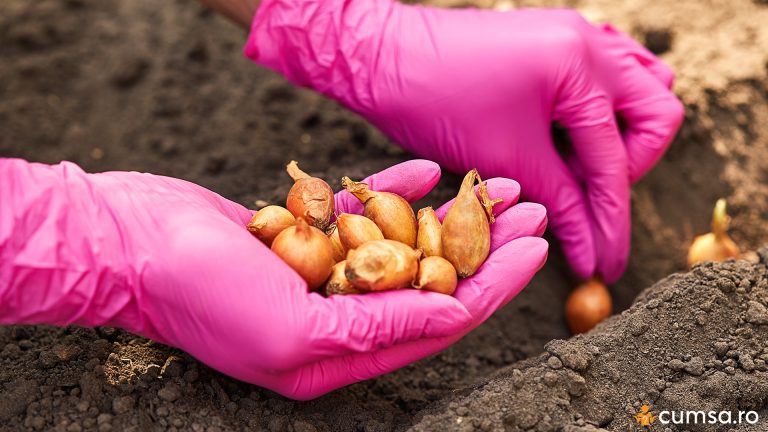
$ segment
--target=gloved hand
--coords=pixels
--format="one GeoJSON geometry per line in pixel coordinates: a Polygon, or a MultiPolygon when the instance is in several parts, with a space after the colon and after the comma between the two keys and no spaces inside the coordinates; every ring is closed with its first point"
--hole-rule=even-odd
{"type": "Polygon", "coordinates": [[[452,171],[463,172],[477,166],[481,175],[513,178],[519,181],[527,199],[545,204],[552,226],[575,273],[583,279],[599,273],[609,283],[619,278],[627,264],[630,239],[629,185],[646,173],[662,155],[682,121],[683,106],[669,90],[674,74],[645,48],[610,26],[592,26],[573,10],[520,10],[503,12],[469,9],[440,9],[401,4],[393,0],[263,0],[256,14],[245,50],[250,59],[284,74],[293,83],[315,89],[362,115],[412,153],[439,162],[452,171]],[[551,134],[552,121],[566,126],[573,144],[573,153],[565,162],[554,147],[551,134]]]}
{"type": "MultiPolygon", "coordinates": [[[[87,174],[74,164],[42,165],[15,159],[0,159],[0,324],[44,323],[53,325],[116,326],[184,350],[214,368],[239,379],[267,387],[292,398],[308,399],[356,381],[383,374],[448,346],[517,294],[546,260],[547,244],[540,237],[546,221],[544,208],[537,204],[516,204],[519,189],[515,181],[500,179],[489,182],[490,193],[506,200],[495,208],[500,214],[493,228],[493,254],[473,278],[461,281],[454,297],[414,290],[325,298],[307,291],[306,282],[244,228],[253,212],[193,183],[166,177],[129,172],[87,174]]],[[[411,161],[393,167],[367,179],[373,189],[397,192],[412,201],[425,195],[440,178],[439,166],[429,161],[411,161]]],[[[338,211],[361,212],[360,203],[344,191],[335,197],[338,211]]]]}

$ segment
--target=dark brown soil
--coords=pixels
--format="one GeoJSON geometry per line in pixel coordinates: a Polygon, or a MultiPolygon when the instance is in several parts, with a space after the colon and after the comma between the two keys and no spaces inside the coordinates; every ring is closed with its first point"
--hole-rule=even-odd
{"type": "MultiPolygon", "coordinates": [[[[567,344],[599,347],[600,354],[582,375],[587,389],[567,407],[553,406],[560,384],[575,376],[560,369],[550,391],[537,391],[544,376],[539,352],[564,344],[548,342],[569,337],[560,313],[573,282],[555,246],[548,264],[522,294],[478,329],[447,351],[383,377],[346,388],[310,402],[298,403],[218,374],[181,352],[114,329],[60,329],[38,326],[0,327],[0,430],[274,430],[278,431],[422,429],[526,426],[502,410],[537,412],[539,430],[561,425],[594,422],[613,430],[626,430],[625,405],[673,400],[676,394],[707,392],[709,388],[733,389],[705,400],[726,409],[743,403],[762,410],[768,381],[761,371],[737,370],[733,375],[717,373],[731,356],[710,353],[713,342],[721,340],[754,350],[736,333],[750,327],[755,343],[765,344],[765,327],[738,321],[744,301],[766,302],[755,290],[721,294],[706,275],[677,276],[647,292],[623,318],[613,320],[596,333],[567,344]],[[665,363],[688,356],[701,358],[708,373],[698,376],[672,371],[665,363]],[[705,314],[713,325],[696,326],[697,306],[720,296],[724,302],[705,314]],[[666,383],[657,396],[636,377],[649,375],[666,383]],[[668,291],[678,293],[662,307],[649,311],[645,305],[668,291]],[[648,354],[626,348],[644,338],[659,349],[648,354]],[[619,373],[621,385],[600,378],[610,363],[619,373]],[[524,375],[521,389],[508,378],[511,364],[524,375]],[[648,328],[636,337],[626,336],[641,320],[648,328]],[[462,406],[471,408],[471,416],[457,412],[462,406]],[[468,418],[462,425],[455,423],[457,416],[468,418]]],[[[250,207],[281,201],[291,184],[282,171],[286,160],[297,159],[314,173],[336,184],[343,174],[358,178],[410,157],[359,118],[311,92],[292,87],[281,78],[249,63],[240,53],[245,34],[191,1],[111,0],[5,0],[0,3],[0,155],[51,163],[69,159],[92,171],[117,170],[147,171],[189,179],[250,207]]],[[[687,105],[687,118],[679,136],[661,163],[633,190],[633,250],[628,272],[613,288],[617,312],[629,307],[639,292],[657,280],[684,268],[686,247],[695,234],[706,232],[711,205],[722,195],[732,203],[734,237],[743,248],[754,250],[768,239],[764,228],[768,215],[768,31],[760,23],[768,22],[768,6],[744,0],[702,6],[695,0],[668,2],[587,0],[567,1],[519,1],[515,5],[576,5],[590,18],[610,20],[648,43],[679,71],[677,90],[687,105]]],[[[725,267],[737,287],[745,277],[757,288],[764,267],[741,264],[725,267]]],[[[448,174],[427,201],[441,203],[456,190],[458,178],[448,174]]]]}

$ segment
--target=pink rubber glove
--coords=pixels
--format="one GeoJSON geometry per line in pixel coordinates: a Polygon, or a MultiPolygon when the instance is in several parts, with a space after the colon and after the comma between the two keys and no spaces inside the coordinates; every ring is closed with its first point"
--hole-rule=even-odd
{"type": "MultiPolygon", "coordinates": [[[[71,162],[52,166],[0,158],[0,324],[43,323],[56,325],[117,326],[184,350],[214,368],[239,379],[267,387],[292,398],[308,399],[356,381],[382,374],[444,348],[478,324],[522,289],[546,260],[547,243],[539,238],[545,226],[545,210],[537,204],[522,204],[509,208],[516,200],[520,188],[512,180],[494,180],[489,187],[492,195],[506,199],[492,233],[494,252],[475,277],[462,281],[455,297],[414,290],[325,298],[309,292],[303,280],[244,228],[253,213],[247,209],[197,185],[177,179],[130,172],[87,174],[71,162]]],[[[425,195],[440,178],[439,166],[429,161],[411,161],[393,167],[367,179],[374,189],[396,192],[413,201],[425,195]]],[[[338,211],[360,211],[360,203],[345,192],[337,195],[338,211]]]]}
{"type": "Polygon", "coordinates": [[[482,175],[514,178],[520,182],[527,198],[545,205],[554,230],[575,273],[583,279],[598,273],[609,283],[619,278],[627,264],[630,239],[630,184],[647,172],[663,154],[683,119],[683,106],[669,90],[674,74],[645,48],[608,25],[595,28],[572,10],[522,10],[503,12],[469,9],[440,9],[401,4],[392,0],[263,0],[255,16],[245,52],[251,59],[281,73],[295,84],[311,87],[361,114],[413,154],[437,161],[450,170],[462,173],[476,166],[482,175]],[[552,144],[551,123],[557,121],[567,128],[573,144],[573,155],[565,163],[552,144]]]}

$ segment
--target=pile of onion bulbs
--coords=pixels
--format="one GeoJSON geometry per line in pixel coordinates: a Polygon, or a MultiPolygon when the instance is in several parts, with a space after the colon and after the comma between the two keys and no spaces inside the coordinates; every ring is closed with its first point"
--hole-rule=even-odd
{"type": "Polygon", "coordinates": [[[256,212],[246,228],[300,275],[312,291],[321,289],[324,295],[356,294],[405,288],[415,288],[452,295],[459,279],[472,276],[487,258],[490,250],[490,225],[494,220],[491,208],[501,199],[491,200],[486,187],[475,168],[467,173],[454,202],[441,223],[431,207],[423,208],[416,213],[404,198],[394,193],[370,190],[369,185],[343,177],[341,185],[364,205],[364,214],[335,213],[333,190],[323,179],[310,176],[299,168],[293,160],[286,168],[294,183],[288,194],[285,207],[270,205],[256,212]],[[479,197],[473,187],[477,181],[479,197]]]}

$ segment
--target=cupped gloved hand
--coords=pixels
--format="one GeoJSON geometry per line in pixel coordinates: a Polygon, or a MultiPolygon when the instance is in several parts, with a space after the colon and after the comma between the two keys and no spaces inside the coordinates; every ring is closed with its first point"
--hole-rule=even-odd
{"type": "Polygon", "coordinates": [[[402,4],[393,0],[352,1],[346,0],[263,0],[255,16],[245,52],[255,61],[284,74],[292,82],[318,90],[364,116],[396,142],[417,155],[431,159],[458,173],[476,166],[482,175],[514,178],[520,182],[526,198],[546,205],[551,225],[575,273],[583,279],[599,273],[608,283],[618,279],[627,265],[630,239],[630,184],[646,173],[662,155],[682,122],[683,106],[670,90],[674,74],[645,48],[610,26],[592,26],[573,10],[520,10],[503,12],[468,9],[441,9],[402,4]],[[573,145],[571,156],[563,159],[554,146],[550,130],[554,121],[566,126],[573,145]]]}
{"type": "MultiPolygon", "coordinates": [[[[489,184],[490,194],[506,200],[495,208],[499,215],[493,227],[493,252],[474,277],[461,281],[455,297],[409,289],[398,291],[326,298],[307,292],[306,282],[244,228],[253,212],[195,184],[173,178],[129,172],[87,174],[71,162],[52,166],[0,158],[0,324],[43,323],[57,325],[116,326],[180,348],[222,372],[297,399],[312,398],[347,384],[380,375],[447,347],[516,295],[542,266],[547,256],[547,243],[539,238],[546,223],[545,209],[538,204],[515,204],[520,190],[514,180],[494,179],[489,184]]],[[[429,161],[410,161],[367,178],[373,189],[395,192],[412,201],[425,195],[439,179],[440,167],[429,161]]],[[[360,203],[344,191],[336,195],[337,211],[361,212],[360,203]]]]}

